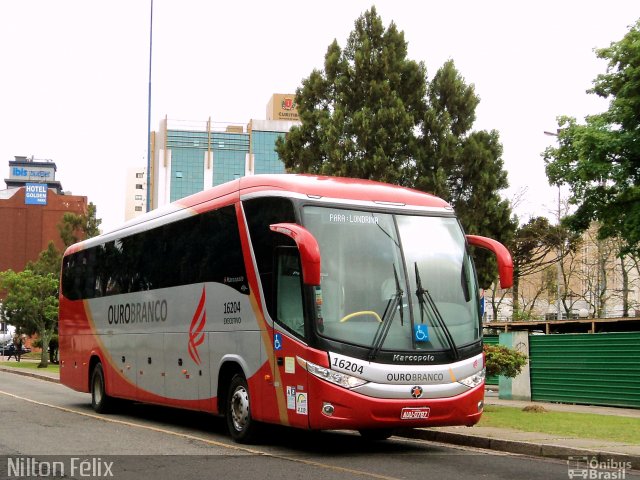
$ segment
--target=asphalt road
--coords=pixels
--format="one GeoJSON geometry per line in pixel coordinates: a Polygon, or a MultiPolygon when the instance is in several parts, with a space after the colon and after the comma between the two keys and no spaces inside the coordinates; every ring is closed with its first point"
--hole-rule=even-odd
{"type": "Polygon", "coordinates": [[[90,395],[75,392],[61,385],[31,378],[0,372],[0,478],[31,478],[63,473],[66,478],[169,479],[185,480],[209,478],[240,479],[421,479],[568,479],[568,466],[566,461],[526,457],[393,437],[385,442],[367,443],[357,434],[350,432],[315,433],[282,428],[268,428],[263,444],[247,446],[235,444],[229,439],[222,419],[203,414],[140,404],[127,403],[115,414],[98,415],[90,408],[90,395]]]}

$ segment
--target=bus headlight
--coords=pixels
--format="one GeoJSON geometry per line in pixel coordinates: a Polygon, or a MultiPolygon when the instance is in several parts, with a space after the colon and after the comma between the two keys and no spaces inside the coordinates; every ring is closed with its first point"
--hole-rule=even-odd
{"type": "Polygon", "coordinates": [[[482,370],[470,376],[460,380],[458,382],[470,388],[473,388],[479,385],[484,381],[486,372],[484,367],[482,370]]]}
{"type": "Polygon", "coordinates": [[[317,377],[348,389],[358,387],[368,382],[365,380],[327,368],[320,366],[306,360],[306,367],[307,371],[317,377]]]}

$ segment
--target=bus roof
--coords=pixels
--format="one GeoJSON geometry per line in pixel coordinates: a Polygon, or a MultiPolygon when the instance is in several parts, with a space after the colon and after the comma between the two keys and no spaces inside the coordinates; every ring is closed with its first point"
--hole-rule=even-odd
{"type": "Polygon", "coordinates": [[[186,207],[193,207],[218,196],[237,191],[241,195],[262,191],[273,191],[290,192],[317,198],[338,199],[377,202],[412,206],[438,208],[445,208],[449,207],[448,203],[436,196],[423,192],[399,186],[367,180],[350,178],[321,176],[301,174],[267,174],[242,177],[237,180],[195,194],[175,202],[186,207]]]}
{"type": "Polygon", "coordinates": [[[367,180],[339,177],[320,176],[301,174],[267,174],[247,176],[208,189],[178,200],[170,204],[139,216],[112,231],[73,245],[68,248],[64,255],[81,250],[86,247],[129,235],[165,223],[176,214],[180,217],[190,216],[196,212],[210,209],[213,202],[231,203],[230,199],[263,192],[271,192],[286,196],[286,194],[304,195],[316,199],[320,198],[367,202],[375,202],[383,204],[449,209],[449,204],[438,197],[424,192],[394,185],[367,180]]]}

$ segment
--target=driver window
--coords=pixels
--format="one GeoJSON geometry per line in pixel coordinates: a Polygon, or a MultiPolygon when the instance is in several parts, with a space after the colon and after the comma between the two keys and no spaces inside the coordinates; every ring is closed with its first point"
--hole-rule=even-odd
{"type": "Polygon", "coordinates": [[[301,269],[298,251],[294,248],[285,248],[277,248],[276,265],[277,276],[276,279],[276,302],[277,320],[293,332],[300,336],[304,337],[304,318],[303,309],[301,269]]]}

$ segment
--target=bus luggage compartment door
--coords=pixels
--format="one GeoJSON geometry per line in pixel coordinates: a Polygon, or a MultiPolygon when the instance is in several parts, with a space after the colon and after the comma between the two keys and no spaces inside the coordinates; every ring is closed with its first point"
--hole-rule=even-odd
{"type": "Polygon", "coordinates": [[[189,348],[189,333],[166,333],[165,338],[165,368],[166,372],[165,385],[166,396],[171,399],[194,401],[193,408],[211,410],[212,405],[211,400],[211,389],[209,359],[209,333],[205,333],[204,342],[195,348],[189,348]],[[204,406],[207,402],[211,404],[204,406]]]}

